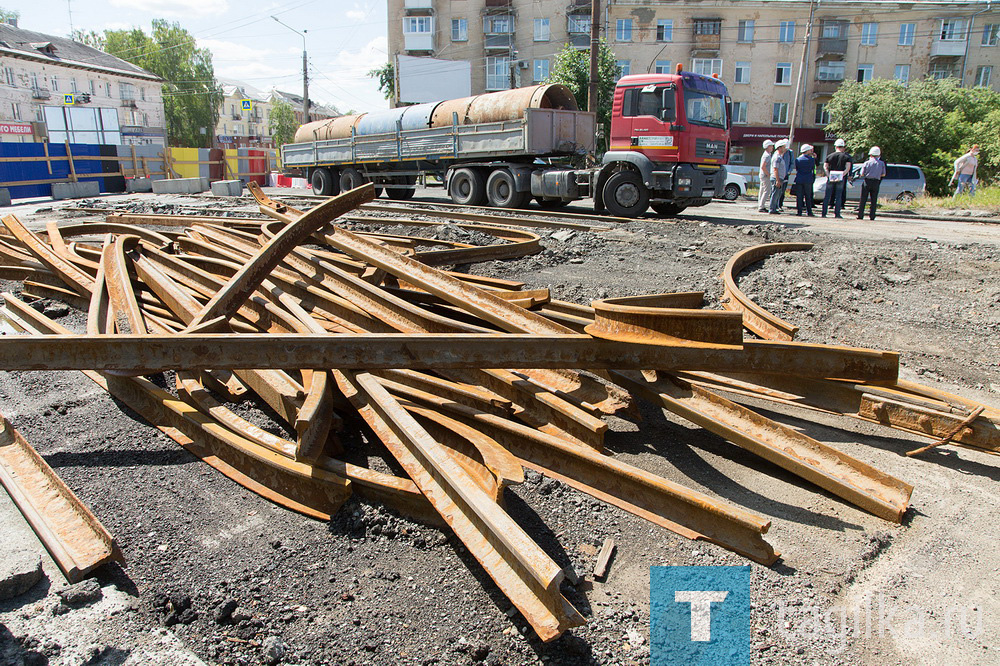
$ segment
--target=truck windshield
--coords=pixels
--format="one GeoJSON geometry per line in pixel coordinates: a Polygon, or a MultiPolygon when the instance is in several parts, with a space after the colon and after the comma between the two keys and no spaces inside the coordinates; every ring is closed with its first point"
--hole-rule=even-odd
{"type": "Polygon", "coordinates": [[[726,128],[725,104],[722,97],[690,89],[684,89],[684,98],[686,113],[688,123],[722,128],[726,128]]]}

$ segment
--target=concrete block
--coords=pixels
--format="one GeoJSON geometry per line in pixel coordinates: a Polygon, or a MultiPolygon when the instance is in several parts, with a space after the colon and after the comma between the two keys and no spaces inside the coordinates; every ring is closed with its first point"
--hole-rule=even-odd
{"type": "Polygon", "coordinates": [[[243,187],[241,180],[225,180],[223,181],[217,181],[211,184],[212,195],[236,197],[241,196],[243,187]]]}
{"type": "Polygon", "coordinates": [[[95,197],[100,195],[100,183],[97,181],[83,181],[74,183],[52,183],[52,198],[56,200],[78,198],[95,197]]]}
{"type": "Polygon", "coordinates": [[[0,206],[7,206],[11,205],[11,197],[9,189],[5,188],[0,188],[0,206]]]}
{"type": "Polygon", "coordinates": [[[126,191],[130,193],[145,192],[153,192],[153,181],[149,178],[133,178],[126,180],[126,191]]]}
{"type": "Polygon", "coordinates": [[[209,188],[208,178],[197,178],[168,179],[156,180],[152,183],[153,192],[157,194],[191,194],[203,192],[209,188]]]}
{"type": "Polygon", "coordinates": [[[20,595],[26,592],[42,578],[43,572],[41,560],[38,553],[28,548],[18,548],[12,551],[6,548],[0,563],[0,600],[6,600],[20,595]]]}

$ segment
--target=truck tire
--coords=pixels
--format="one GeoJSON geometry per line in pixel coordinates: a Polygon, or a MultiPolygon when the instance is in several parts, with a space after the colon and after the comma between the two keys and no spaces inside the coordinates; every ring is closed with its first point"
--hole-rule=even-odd
{"type": "Polygon", "coordinates": [[[622,217],[634,218],[643,214],[649,208],[649,194],[638,173],[630,170],[624,170],[611,175],[606,182],[603,189],[603,196],[604,204],[611,215],[622,217]]]}
{"type": "Polygon", "coordinates": [[[530,192],[517,192],[514,175],[507,168],[501,168],[493,171],[489,177],[486,186],[487,197],[491,206],[501,208],[521,208],[525,206],[530,195],[530,192]]]}
{"type": "Polygon", "coordinates": [[[339,193],[339,182],[335,181],[334,176],[328,168],[321,167],[314,170],[311,177],[312,189],[315,195],[330,196],[335,195],[339,193]]]}
{"type": "Polygon", "coordinates": [[[662,202],[651,204],[651,206],[658,215],[665,217],[674,217],[687,207],[673,203],[662,202]]]}
{"type": "Polygon", "coordinates": [[[449,195],[454,203],[462,205],[483,205],[486,201],[486,185],[482,174],[476,170],[467,168],[455,170],[449,182],[449,195]]]}
{"type": "Polygon", "coordinates": [[[346,168],[341,171],[339,182],[340,180],[340,191],[345,192],[357,188],[366,182],[366,181],[362,174],[357,170],[353,168],[346,168]]]}
{"type": "MultiPolygon", "coordinates": [[[[385,189],[388,198],[398,200],[408,200],[414,198],[415,190],[410,187],[394,187],[388,184],[385,189]]],[[[392,179],[392,182],[399,185],[412,186],[416,183],[416,176],[397,176],[392,179]]]]}

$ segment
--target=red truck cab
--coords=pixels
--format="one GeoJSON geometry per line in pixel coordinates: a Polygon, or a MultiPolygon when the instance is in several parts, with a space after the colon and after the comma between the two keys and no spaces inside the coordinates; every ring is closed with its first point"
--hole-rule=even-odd
{"type": "Polygon", "coordinates": [[[718,79],[680,70],[675,74],[648,74],[622,77],[617,84],[612,109],[610,150],[604,155],[602,173],[597,189],[603,196],[601,203],[613,214],[632,217],[644,211],[650,204],[658,213],[672,215],[689,206],[705,205],[715,196],[721,196],[725,185],[729,142],[730,104],[725,85],[718,79]],[[643,185],[637,188],[636,175],[643,185]]]}

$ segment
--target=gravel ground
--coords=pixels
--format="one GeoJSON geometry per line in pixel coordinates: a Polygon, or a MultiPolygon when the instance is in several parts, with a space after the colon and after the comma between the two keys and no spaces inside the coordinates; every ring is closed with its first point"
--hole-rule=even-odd
{"type": "MultiPolygon", "coordinates": [[[[581,573],[581,584],[563,590],[589,623],[543,645],[456,539],[369,503],[352,499],[329,525],[282,510],[229,481],[120,406],[79,373],[0,373],[0,409],[120,541],[126,564],[106,566],[97,576],[111,601],[59,614],[93,629],[79,635],[51,628],[58,606],[44,589],[0,605],[0,663],[140,663],[150,641],[173,639],[208,663],[467,664],[648,664],[650,565],[747,565],[748,561],[712,544],[694,543],[534,473],[505,493],[506,509],[558,563],[581,573]],[[589,577],[600,545],[609,536],[619,544],[606,581],[589,577]]],[[[880,520],[678,418],[646,405],[639,424],[611,417],[606,449],[619,458],[762,515],[773,522],[767,538],[783,556],[772,568],[752,564],[753,664],[997,663],[1000,646],[1000,565],[994,509],[1000,472],[996,456],[948,448],[915,460],[904,457],[914,440],[874,425],[814,414],[768,414],[914,485],[912,508],[902,526],[880,520]]],[[[758,216],[741,204],[719,203],[671,223],[640,219],[604,232],[543,233],[544,252],[533,257],[462,267],[480,274],[520,280],[571,301],[659,292],[705,290],[708,307],[719,307],[722,267],[733,252],[766,241],[815,242],[814,250],[774,257],[742,274],[739,284],[760,304],[801,327],[799,340],[887,348],[902,352],[903,376],[996,405],[1000,397],[1000,228],[974,224],[976,242],[958,242],[956,229],[923,225],[919,240],[896,228],[882,235],[859,228],[802,228],[786,217],[758,216]]],[[[198,199],[124,197],[153,211],[206,205],[198,199]]],[[[377,446],[361,434],[344,442],[360,457],[377,456],[377,446]]],[[[32,224],[64,217],[58,207],[21,215],[32,224]]],[[[268,411],[248,402],[236,409],[262,426],[268,411]]],[[[83,316],[71,309],[60,321],[80,329],[83,316]]]]}

